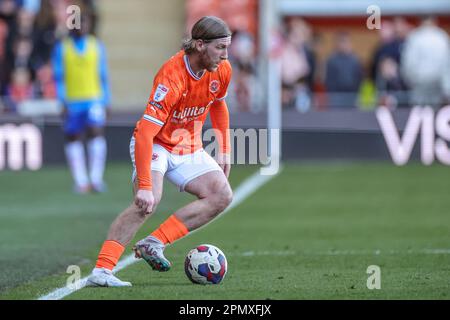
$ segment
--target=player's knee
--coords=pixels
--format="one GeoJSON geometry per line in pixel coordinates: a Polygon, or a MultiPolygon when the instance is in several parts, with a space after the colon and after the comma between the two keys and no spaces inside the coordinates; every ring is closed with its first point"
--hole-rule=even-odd
{"type": "Polygon", "coordinates": [[[231,189],[228,184],[222,188],[216,195],[216,206],[218,213],[219,213],[225,210],[231,203],[233,198],[233,194],[231,189]]]}

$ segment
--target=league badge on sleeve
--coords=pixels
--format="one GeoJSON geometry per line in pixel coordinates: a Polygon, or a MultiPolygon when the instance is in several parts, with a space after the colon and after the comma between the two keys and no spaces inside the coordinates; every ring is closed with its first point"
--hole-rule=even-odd
{"type": "Polygon", "coordinates": [[[157,102],[159,102],[163,100],[169,91],[169,88],[161,84],[159,84],[154,94],[153,100],[157,102]]]}

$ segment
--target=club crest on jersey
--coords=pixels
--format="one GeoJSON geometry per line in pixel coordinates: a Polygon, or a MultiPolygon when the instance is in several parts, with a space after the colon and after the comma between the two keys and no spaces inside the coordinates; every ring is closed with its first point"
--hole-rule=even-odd
{"type": "Polygon", "coordinates": [[[220,84],[218,80],[213,80],[210,82],[210,86],[209,88],[211,92],[211,93],[215,93],[219,90],[220,84]]]}
{"type": "Polygon", "coordinates": [[[154,161],[158,160],[159,156],[157,153],[153,153],[152,156],[152,161],[154,161]]]}
{"type": "Polygon", "coordinates": [[[169,88],[161,84],[159,84],[154,94],[153,100],[157,102],[159,102],[163,100],[169,91],[169,88]]]}

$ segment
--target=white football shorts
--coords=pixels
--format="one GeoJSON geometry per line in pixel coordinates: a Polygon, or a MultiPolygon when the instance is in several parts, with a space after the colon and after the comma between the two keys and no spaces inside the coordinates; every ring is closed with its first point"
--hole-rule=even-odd
{"type": "MultiPolygon", "coordinates": [[[[153,144],[151,170],[159,172],[179,188],[180,192],[183,192],[187,184],[194,179],[202,175],[212,171],[223,171],[218,164],[203,148],[198,150],[192,154],[181,155],[173,154],[159,144],[153,144]]],[[[134,182],[136,178],[135,153],[135,140],[133,136],[130,142],[130,154],[133,166],[132,182],[134,182]]]]}

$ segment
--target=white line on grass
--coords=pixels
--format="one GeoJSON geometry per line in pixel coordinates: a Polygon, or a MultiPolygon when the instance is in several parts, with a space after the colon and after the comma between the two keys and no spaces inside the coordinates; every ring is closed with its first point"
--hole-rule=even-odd
{"type": "MultiPolygon", "coordinates": [[[[53,291],[46,295],[39,297],[38,300],[59,300],[69,295],[74,292],[79,290],[85,287],[88,277],[84,277],[74,284],[72,288],[68,287],[69,286],[62,287],[53,291]]],[[[114,269],[114,274],[134,263],[140,261],[140,259],[136,259],[132,253],[120,261],[118,263],[114,269]]]]}
{"type": "MultiPolygon", "coordinates": [[[[277,175],[260,175],[258,170],[257,172],[240,184],[235,191],[232,203],[228,206],[226,210],[219,215],[222,216],[237,206],[241,203],[262,186],[277,175]]],[[[39,297],[38,300],[59,300],[85,287],[88,277],[84,277],[77,282],[71,288],[67,286],[56,289],[48,294],[39,297]]],[[[116,273],[125,268],[141,260],[134,258],[134,254],[130,254],[120,261],[112,272],[116,273]]],[[[281,167],[279,171],[280,173],[282,168],[281,167]]]]}
{"type": "MultiPolygon", "coordinates": [[[[290,250],[286,251],[248,251],[238,254],[234,254],[234,256],[246,257],[261,256],[289,256],[296,255],[300,256],[305,255],[317,255],[334,256],[357,255],[399,255],[414,254],[437,255],[443,255],[450,254],[450,249],[420,249],[414,250],[410,249],[406,250],[381,250],[339,250],[317,251],[312,251],[304,250],[294,251],[290,250]]],[[[229,256],[233,256],[233,252],[226,255],[229,256]]]]}

